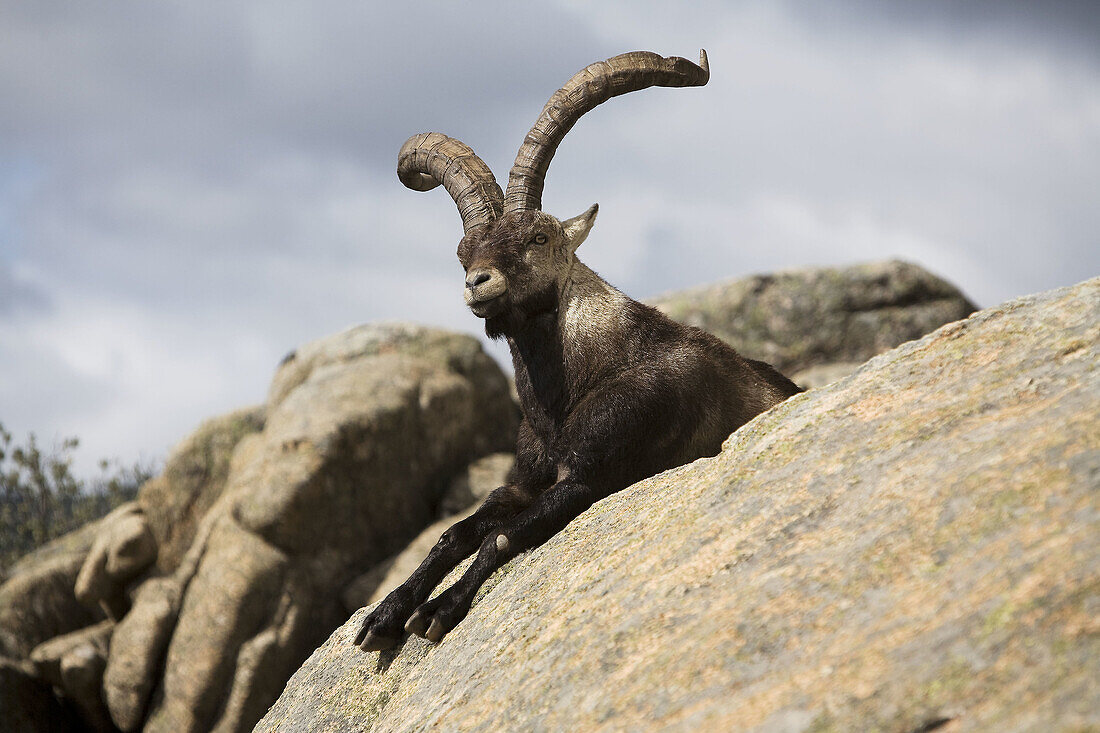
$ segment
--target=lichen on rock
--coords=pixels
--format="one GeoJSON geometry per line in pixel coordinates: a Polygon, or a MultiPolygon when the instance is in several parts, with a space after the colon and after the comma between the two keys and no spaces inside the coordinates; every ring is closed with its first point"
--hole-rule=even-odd
{"type": "Polygon", "coordinates": [[[1100,725],[1098,592],[1096,569],[1100,561],[1100,278],[992,308],[876,357],[842,380],[792,398],[734,432],[720,454],[652,477],[594,505],[546,544],[515,559],[491,578],[467,618],[436,647],[414,636],[398,649],[365,654],[351,643],[368,608],[359,610],[307,660],[257,727],[258,731],[545,730],[925,730],[949,720],[959,730],[1088,729],[1100,725]]]}

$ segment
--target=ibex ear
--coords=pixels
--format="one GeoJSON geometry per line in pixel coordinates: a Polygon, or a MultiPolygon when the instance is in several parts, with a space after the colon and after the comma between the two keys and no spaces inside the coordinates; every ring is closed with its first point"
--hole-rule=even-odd
{"type": "Polygon", "coordinates": [[[574,252],[587,237],[595,221],[598,210],[598,204],[594,204],[580,215],[562,222],[565,239],[565,247],[570,253],[574,252]]]}

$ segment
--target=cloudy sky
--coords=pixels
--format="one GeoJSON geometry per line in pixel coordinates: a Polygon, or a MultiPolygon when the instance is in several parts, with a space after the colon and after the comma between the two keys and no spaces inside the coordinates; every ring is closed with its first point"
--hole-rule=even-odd
{"type": "Polygon", "coordinates": [[[396,150],[415,131],[441,130],[473,146],[503,181],[522,137],[551,92],[587,63],[636,48],[695,58],[700,47],[709,50],[713,80],[702,89],[653,89],[613,100],[589,114],[563,143],[549,174],[544,207],[564,219],[599,201],[600,221],[581,252],[587,262],[634,297],[772,269],[900,257],[919,263],[955,282],[981,306],[1100,275],[1100,7],[1090,2],[833,2],[656,3],[565,0],[528,3],[221,2],[91,3],[0,0],[0,422],[18,435],[80,436],[82,471],[100,457],[157,459],[203,418],[262,399],[278,358],[298,344],[367,320],[406,319],[477,333],[481,326],[461,305],[461,272],[453,253],[462,228],[454,205],[441,189],[422,195],[402,188],[394,173],[396,150]]]}

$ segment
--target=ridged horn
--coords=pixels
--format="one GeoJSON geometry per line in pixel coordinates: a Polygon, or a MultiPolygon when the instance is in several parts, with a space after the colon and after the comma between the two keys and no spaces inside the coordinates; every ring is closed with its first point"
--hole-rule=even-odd
{"type": "Polygon", "coordinates": [[[406,141],[399,152],[397,172],[400,180],[406,187],[419,191],[427,191],[441,184],[454,200],[462,218],[465,233],[475,227],[490,223],[501,215],[503,208],[503,194],[490,169],[471,148],[460,141],[440,133],[433,132],[414,135],[406,141]]]}
{"type": "Polygon", "coordinates": [[[709,79],[709,64],[705,50],[701,50],[698,65],[680,57],[664,57],[649,51],[628,52],[590,65],[576,74],[560,89],[552,95],[522,144],[510,173],[504,204],[504,211],[539,210],[547,170],[559,144],[567,133],[584,114],[612,97],[654,86],[676,87],[705,85],[709,79]]]}

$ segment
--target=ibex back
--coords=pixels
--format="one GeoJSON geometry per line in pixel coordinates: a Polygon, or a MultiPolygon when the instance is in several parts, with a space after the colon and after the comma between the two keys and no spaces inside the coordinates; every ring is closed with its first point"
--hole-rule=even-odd
{"type": "Polygon", "coordinates": [[[506,484],[492,492],[475,514],[448,529],[415,572],[368,615],[355,642],[368,652],[397,645],[406,630],[437,642],[466,616],[477,590],[493,571],[521,552],[540,545],[596,501],[656,473],[717,452],[726,436],[755,416],[800,390],[767,363],[746,359],[707,332],[677,323],[615,289],[577,259],[575,252],[594,226],[597,205],[564,222],[540,210],[544,177],[560,140],[583,114],[610,97],[652,86],[701,86],[710,78],[705,51],[698,66],[680,57],[663,58],[650,52],[632,52],[587,66],[552,96],[521,146],[504,194],[486,165],[463,143],[438,133],[418,134],[407,141],[399,153],[398,176],[406,186],[423,191],[442,184],[458,205],[465,231],[457,253],[465,272],[465,302],[484,322],[489,336],[508,340],[524,417],[519,428],[515,465],[506,484]],[[427,597],[451,569],[476,550],[476,559],[456,583],[432,600],[427,597]]]}

